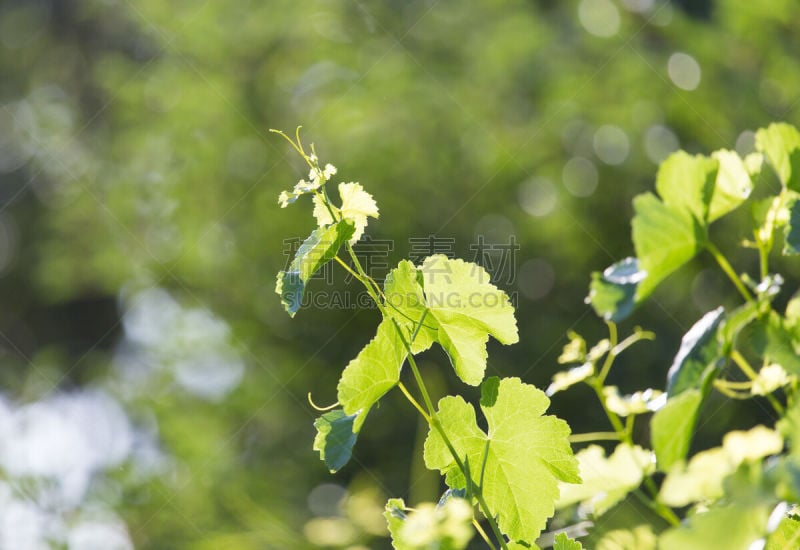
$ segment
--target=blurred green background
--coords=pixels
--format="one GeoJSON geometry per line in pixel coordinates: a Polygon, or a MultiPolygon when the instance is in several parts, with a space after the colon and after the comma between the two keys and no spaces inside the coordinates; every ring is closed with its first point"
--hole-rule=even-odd
{"type": "MultiPolygon", "coordinates": [[[[281,211],[276,198],[308,171],[290,147],[267,129],[303,127],[303,137],[340,170],[335,181],[360,181],[378,202],[382,216],[369,224],[368,235],[393,244],[376,260],[377,278],[432,236],[460,258],[483,261],[517,303],[521,343],[507,348],[491,343],[489,371],[547,387],[568,329],[599,339],[605,328],[584,303],[590,273],[630,254],[631,197],[652,187],[658,162],[676,148],[705,153],[722,147],[751,151],[754,130],[778,119],[800,124],[800,5],[796,2],[622,0],[459,2],[436,0],[205,1],[117,0],[4,0],[0,10],[0,548],[223,549],[387,548],[381,511],[387,497],[403,497],[412,503],[439,497],[439,476],[424,472],[419,453],[424,432],[407,403],[391,393],[365,425],[352,464],[331,477],[311,448],[315,412],[307,402],[308,391],[320,405],[333,402],[339,372],[375,332],[377,312],[334,306],[301,310],[293,321],[282,311],[273,282],[293,243],[315,227],[307,200],[281,211]],[[512,241],[520,246],[502,270],[498,253],[512,241]],[[476,259],[475,244],[482,238],[493,253],[476,259]]],[[[728,282],[702,257],[671,279],[621,330],[640,324],[660,336],[623,357],[613,380],[626,392],[662,384],[683,332],[708,309],[735,299],[728,282]]],[[[575,432],[606,428],[587,392],[577,389],[554,397],[552,410],[570,422],[575,432]]],[[[425,353],[421,366],[439,395],[454,390],[476,396],[456,380],[441,349],[425,353]]],[[[743,422],[761,409],[723,407],[703,429],[702,447],[714,444],[714,424],[743,422]]],[[[312,292],[358,292],[335,268],[331,280],[314,280],[312,292]]],[[[722,241],[733,245],[744,236],[735,220],[715,229],[722,241]]],[[[731,256],[741,271],[753,265],[753,254],[731,256]]]]}

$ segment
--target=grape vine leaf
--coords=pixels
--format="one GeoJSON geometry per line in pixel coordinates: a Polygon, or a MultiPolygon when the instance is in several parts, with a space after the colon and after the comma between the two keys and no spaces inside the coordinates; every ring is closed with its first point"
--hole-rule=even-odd
{"type": "Polygon", "coordinates": [[[725,150],[720,150],[713,153],[712,157],[718,162],[718,170],[713,193],[709,206],[708,219],[710,223],[732,211],[742,204],[750,195],[753,189],[753,182],[745,162],[736,152],[725,150]]]}
{"type": "Polygon", "coordinates": [[[593,272],[589,294],[586,299],[587,303],[591,304],[597,315],[607,320],[618,323],[628,317],[635,307],[635,298],[638,285],[648,274],[639,268],[638,258],[628,257],[608,267],[601,273],[593,272]]]}
{"type": "Polygon", "coordinates": [[[458,259],[450,259],[443,255],[434,255],[426,258],[421,267],[425,299],[429,314],[436,322],[438,343],[445,349],[458,376],[467,384],[477,385],[483,380],[487,358],[486,343],[490,334],[502,344],[511,344],[519,341],[514,309],[505,293],[491,284],[489,276],[481,266],[458,259]]]}
{"type": "Polygon", "coordinates": [[[787,516],[782,519],[775,531],[771,533],[767,540],[765,550],[794,550],[800,546],[800,520],[787,516]]]}
{"type": "Polygon", "coordinates": [[[428,550],[434,548],[438,550],[464,550],[475,533],[471,523],[473,516],[472,506],[463,498],[451,498],[441,505],[435,505],[431,503],[418,504],[413,511],[408,512],[403,499],[396,498],[388,500],[384,513],[392,539],[392,544],[395,550],[428,550]]]}
{"type": "Polygon", "coordinates": [[[792,177],[800,174],[800,133],[794,126],[784,123],[774,123],[766,128],[759,129],[756,133],[756,149],[764,154],[775,171],[784,188],[800,191],[800,177],[792,177]]]}
{"type": "Polygon", "coordinates": [[[690,388],[700,388],[706,379],[722,365],[724,361],[721,351],[721,346],[717,338],[717,330],[724,317],[724,308],[720,307],[707,313],[683,336],[679,350],[675,357],[667,376],[667,391],[669,398],[677,395],[690,388]]]}
{"type": "Polygon", "coordinates": [[[570,538],[564,533],[560,533],[555,536],[553,550],[583,550],[583,547],[581,543],[570,538]]]}
{"type": "MultiPolygon", "coordinates": [[[[499,379],[491,376],[482,384],[480,405],[488,424],[488,433],[484,433],[477,425],[475,409],[458,396],[448,396],[439,401],[436,417],[450,440],[461,461],[470,464],[472,487],[480,487],[491,512],[497,516],[500,529],[513,540],[533,543],[554,511],[553,505],[559,494],[558,481],[580,483],[578,467],[568,441],[570,430],[566,422],[552,416],[542,416],[549,404],[549,399],[538,389],[515,378],[499,379]]],[[[468,484],[439,432],[432,428],[424,444],[424,459],[428,468],[442,471],[450,488],[464,488],[468,484]]]]}
{"type": "MultiPolygon", "coordinates": [[[[341,208],[330,205],[331,210],[343,219],[351,222],[354,226],[354,232],[349,239],[350,244],[355,244],[361,237],[368,223],[367,217],[379,218],[378,208],[372,196],[364,190],[360,184],[355,182],[339,183],[338,188],[342,204],[341,208]]],[[[328,208],[323,202],[319,195],[315,195],[313,199],[314,207],[313,213],[320,226],[324,226],[334,222],[334,220],[328,208]]]]}
{"type": "Polygon", "coordinates": [[[314,230],[298,249],[288,271],[280,271],[277,276],[275,291],[280,295],[282,304],[289,315],[293,317],[301,306],[306,284],[311,277],[325,264],[336,256],[341,245],[352,237],[355,228],[351,222],[344,220],[327,227],[322,227],[314,230]]]}
{"type": "Polygon", "coordinates": [[[768,517],[768,511],[763,507],[753,507],[734,504],[728,506],[712,508],[708,511],[692,516],[687,526],[668,530],[660,537],[658,549],[663,550],[685,550],[691,548],[701,549],[721,548],[720,543],[724,540],[724,549],[729,550],[749,550],[754,542],[764,537],[765,533],[765,527],[768,517]]]}
{"type": "Polygon", "coordinates": [[[779,364],[790,374],[800,374],[800,357],[795,346],[796,337],[791,328],[780,315],[772,311],[769,315],[757,321],[754,325],[751,337],[753,348],[761,355],[769,360],[779,364]]]}
{"type": "Polygon", "coordinates": [[[315,420],[314,425],[317,432],[312,448],[320,453],[320,457],[332,474],[341,469],[350,459],[352,455],[352,449],[356,442],[357,434],[353,427],[356,415],[346,415],[342,409],[335,409],[324,414],[315,420]]]}
{"type": "Polygon", "coordinates": [[[359,431],[370,409],[381,397],[398,383],[402,366],[407,354],[397,329],[391,319],[384,319],[379,325],[375,336],[344,369],[337,387],[338,400],[347,415],[357,415],[353,425],[355,432],[359,431]]]}
{"type": "Polygon", "coordinates": [[[385,302],[388,313],[400,326],[404,328],[407,334],[412,335],[421,319],[422,323],[414,339],[410,344],[412,353],[419,353],[429,348],[437,337],[437,323],[434,317],[426,314],[427,307],[423,290],[419,280],[420,273],[411,261],[403,260],[387,275],[384,286],[385,302]]]}
{"type": "Polygon", "coordinates": [[[667,400],[666,404],[655,413],[651,421],[651,437],[657,460],[658,467],[662,471],[668,471],[672,465],[684,459],[688,452],[699,408],[703,399],[703,395],[700,389],[689,389],[675,397],[667,400]]]}
{"type": "Polygon", "coordinates": [[[644,476],[652,472],[655,458],[652,452],[639,447],[623,443],[617,446],[613,453],[607,458],[603,448],[597,445],[591,445],[576,454],[582,483],[578,484],[561,483],[559,487],[561,495],[556,504],[557,510],[580,501],[582,512],[598,517],[622,500],[630,492],[640,485],[644,476]]]}
{"type": "Polygon", "coordinates": [[[639,283],[636,294],[637,303],[648,297],[660,282],[696,255],[706,242],[706,229],[690,210],[677,208],[662,202],[651,192],[637,196],[634,200],[634,209],[636,214],[632,221],[632,236],[640,269],[646,273],[646,277],[639,283]]]}
{"type": "Polygon", "coordinates": [[[679,151],[672,154],[660,164],[656,178],[656,189],[664,204],[674,210],[681,212],[690,212],[696,220],[704,224],[708,221],[709,207],[714,194],[718,165],[718,160],[700,155],[693,156],[683,151],[679,151]]]}

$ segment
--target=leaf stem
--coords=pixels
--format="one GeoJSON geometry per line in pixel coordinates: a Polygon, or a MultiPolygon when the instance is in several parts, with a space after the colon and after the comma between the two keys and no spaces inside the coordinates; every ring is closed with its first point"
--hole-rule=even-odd
{"type": "Polygon", "coordinates": [[[607,354],[603,365],[599,373],[596,378],[599,383],[599,387],[603,385],[617,354],[616,348],[618,343],[618,331],[615,323],[611,321],[606,321],[609,332],[609,350],[607,354]]]}
{"type": "MultiPolygon", "coordinates": [[[[730,354],[731,358],[748,378],[752,381],[757,379],[758,375],[749,363],[738,350],[734,349],[730,354]]],[[[783,407],[774,396],[770,394],[766,394],[765,396],[773,408],[779,416],[783,416],[784,412],[785,412],[783,407]]]]}
{"type": "Polygon", "coordinates": [[[598,441],[619,441],[621,436],[616,432],[588,432],[590,433],[575,434],[569,435],[569,441],[572,443],[580,443],[598,441]]]}
{"type": "Polygon", "coordinates": [[[491,550],[497,550],[493,543],[479,523],[476,518],[473,517],[472,524],[491,550]]]}
{"type": "Polygon", "coordinates": [[[709,241],[705,245],[707,249],[715,259],[721,268],[732,282],[744,299],[749,302],[754,299],[743,283],[740,277],[736,273],[731,265],[722,253],[713,243],[709,241]]]}

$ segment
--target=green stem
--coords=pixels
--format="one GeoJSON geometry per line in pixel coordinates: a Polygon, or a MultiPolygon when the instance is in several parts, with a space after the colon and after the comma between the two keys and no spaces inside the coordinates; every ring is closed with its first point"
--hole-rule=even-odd
{"type": "Polygon", "coordinates": [[[477,519],[473,518],[472,521],[474,527],[481,537],[486,543],[491,550],[496,550],[496,548],[487,534],[481,526],[477,519]]]}
{"type": "MultiPolygon", "coordinates": [[[[731,358],[748,378],[753,381],[757,379],[758,375],[749,363],[739,351],[734,349],[731,353],[731,358]]],[[[779,416],[783,416],[784,412],[784,408],[773,395],[767,394],[765,396],[773,408],[779,416]]]]}
{"type": "Polygon", "coordinates": [[[721,268],[732,282],[744,299],[749,302],[754,299],[743,283],[740,277],[736,273],[731,265],[717,247],[710,241],[706,243],[706,248],[713,256],[721,268]]]}
{"type": "Polygon", "coordinates": [[[605,380],[616,357],[617,353],[615,349],[618,343],[618,334],[616,324],[611,321],[606,321],[609,332],[609,351],[606,356],[605,360],[600,372],[596,377],[600,387],[604,384],[605,380]]]}
{"type": "Polygon", "coordinates": [[[575,434],[569,435],[569,441],[572,443],[579,443],[599,441],[619,441],[620,439],[618,432],[588,432],[590,433],[575,434]]]}
{"type": "MultiPolygon", "coordinates": [[[[664,505],[657,500],[652,499],[643,493],[641,490],[638,489],[632,492],[643,503],[664,519],[672,526],[676,527],[680,525],[680,518],[668,507],[664,505]]],[[[649,489],[648,481],[652,484],[652,479],[645,477],[645,484],[649,489]]]]}

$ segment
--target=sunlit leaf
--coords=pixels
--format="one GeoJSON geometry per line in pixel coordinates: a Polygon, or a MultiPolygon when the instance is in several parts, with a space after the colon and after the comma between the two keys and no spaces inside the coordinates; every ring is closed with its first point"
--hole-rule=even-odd
{"type": "Polygon", "coordinates": [[[384,514],[391,534],[393,547],[397,550],[462,550],[468,545],[475,532],[471,524],[473,516],[472,506],[463,498],[449,498],[441,507],[428,502],[420,504],[408,511],[402,499],[391,499],[387,502],[384,514]]]}
{"type": "Polygon", "coordinates": [[[773,123],[769,127],[761,129],[756,132],[756,149],[764,154],[775,171],[784,187],[800,192],[800,178],[794,176],[800,174],[800,133],[794,126],[784,123],[773,123]]]}
{"type": "Polygon", "coordinates": [[[559,487],[561,495],[556,504],[556,508],[562,508],[568,505],[580,502],[584,512],[598,517],[623,499],[631,491],[640,485],[644,476],[654,471],[654,454],[638,446],[631,446],[627,444],[620,444],[608,458],[603,448],[597,445],[592,445],[582,450],[575,455],[579,465],[581,484],[560,483],[559,487]]]}
{"type": "Polygon", "coordinates": [[[657,285],[673,272],[694,257],[704,245],[706,238],[706,230],[689,210],[666,205],[650,192],[634,198],[634,207],[636,214],[632,222],[632,235],[640,269],[646,273],[646,277],[639,283],[635,296],[637,303],[650,295],[657,285]]]}
{"type": "Polygon", "coordinates": [[[579,542],[569,538],[566,534],[562,533],[557,534],[555,537],[553,546],[553,550],[582,550],[583,548],[582,544],[579,542]]]}
{"type": "MultiPolygon", "coordinates": [[[[493,377],[486,380],[481,387],[481,408],[488,423],[488,433],[484,433],[477,425],[475,409],[460,397],[448,396],[440,400],[437,416],[461,460],[469,463],[473,486],[480,486],[491,513],[497,515],[501,530],[514,540],[533,543],[554,511],[553,504],[559,496],[558,481],[579,483],[578,468],[568,442],[569,428],[565,422],[552,416],[542,416],[550,402],[542,391],[515,378],[498,379],[493,377]]],[[[426,465],[445,474],[448,485],[458,488],[466,488],[466,482],[447,446],[437,431],[431,429],[426,440],[424,456],[426,465]]]]}
{"type": "Polygon", "coordinates": [[[359,431],[371,407],[388,391],[396,385],[400,378],[400,371],[407,354],[396,328],[390,319],[384,319],[379,325],[375,336],[347,366],[342,374],[337,387],[338,399],[346,414],[358,414],[353,430],[359,431]]]}
{"type": "Polygon", "coordinates": [[[709,223],[723,216],[741,205],[750,195],[753,189],[753,184],[747,166],[741,157],[735,151],[722,150],[714,152],[712,156],[719,164],[713,193],[709,207],[708,218],[709,223]]]}
{"type": "Polygon", "coordinates": [[[419,353],[429,348],[436,339],[437,335],[437,320],[431,315],[425,315],[427,306],[422,287],[419,282],[419,272],[412,262],[404,260],[387,275],[384,286],[385,302],[388,314],[399,324],[404,328],[410,339],[420,321],[423,321],[411,345],[412,353],[419,353]]]}
{"type": "Polygon", "coordinates": [[[709,205],[715,192],[715,181],[717,174],[718,160],[700,155],[691,155],[683,151],[679,151],[672,154],[660,164],[656,178],[656,191],[665,205],[679,212],[690,212],[699,222],[706,224],[709,214],[709,205]]]}
{"type": "Polygon", "coordinates": [[[489,334],[504,344],[511,344],[519,341],[514,309],[505,293],[490,283],[488,273],[480,266],[457,259],[448,259],[444,254],[427,257],[420,269],[423,275],[426,304],[437,326],[437,340],[447,353],[458,376],[467,384],[478,385],[483,379],[487,359],[486,344],[489,334]]]}

